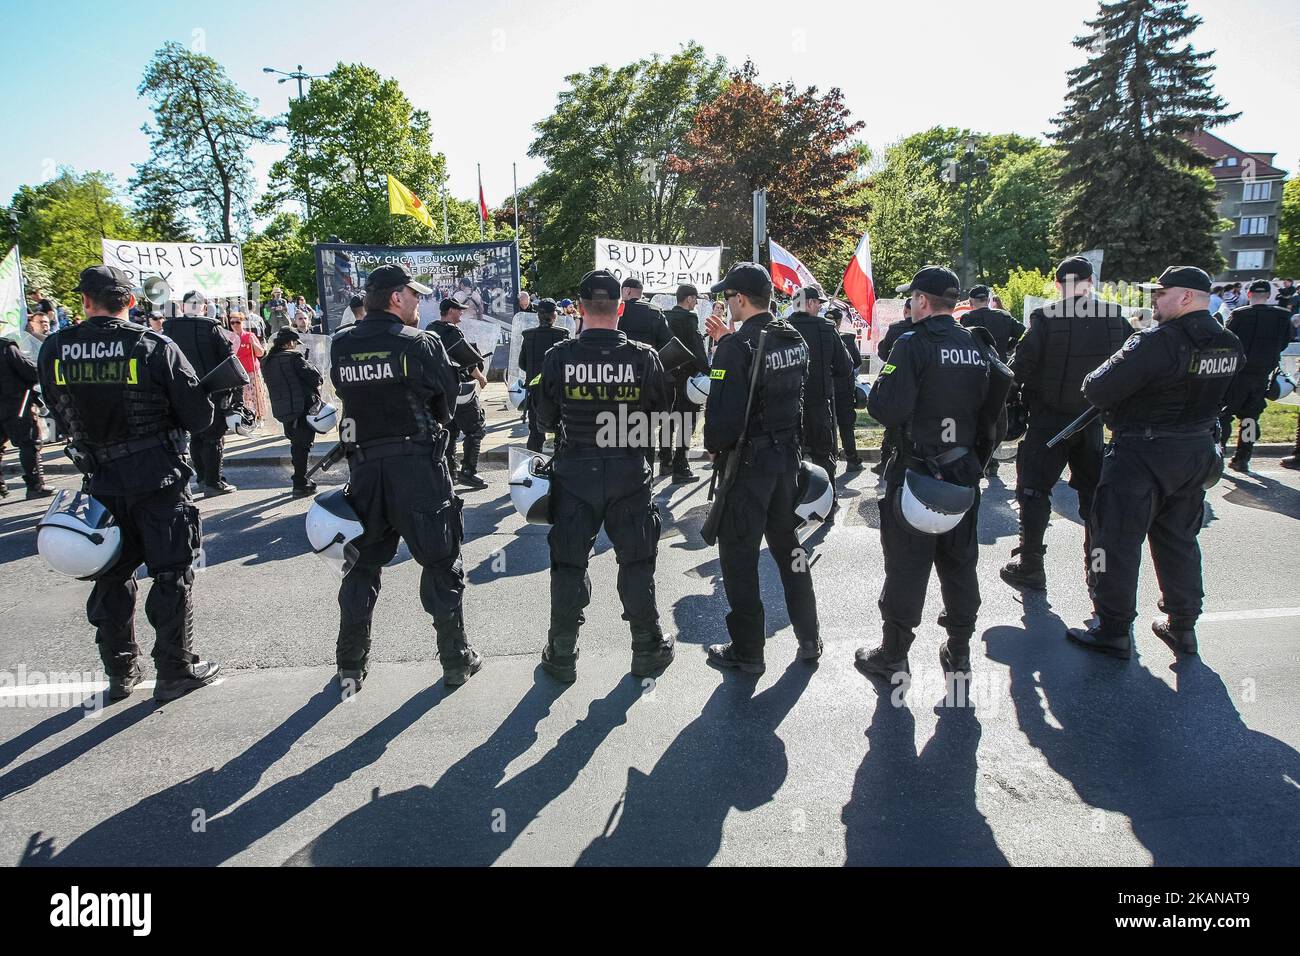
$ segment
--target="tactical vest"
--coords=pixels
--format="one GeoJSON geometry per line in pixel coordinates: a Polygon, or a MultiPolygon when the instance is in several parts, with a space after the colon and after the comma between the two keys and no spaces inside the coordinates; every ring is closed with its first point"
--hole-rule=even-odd
{"type": "MultiPolygon", "coordinates": [[[[446,351],[450,354],[454,346],[463,341],[468,341],[461,330],[455,324],[439,319],[431,323],[426,331],[437,336],[446,351]]],[[[452,358],[452,363],[456,368],[458,380],[463,383],[473,380],[473,367],[459,364],[452,358]]]]}
{"type": "Polygon", "coordinates": [[[546,352],[556,344],[569,338],[568,330],[562,327],[540,325],[522,333],[521,352],[530,382],[540,374],[546,352]]]}
{"type": "Polygon", "coordinates": [[[1207,313],[1194,313],[1141,333],[1145,336],[1156,334],[1175,336],[1176,361],[1161,374],[1153,374],[1144,387],[1111,410],[1106,419],[1114,430],[1135,426],[1182,428],[1204,424],[1208,427],[1218,418],[1223,406],[1224,396],[1235,375],[1245,366],[1238,340],[1207,313]]]}
{"type": "Polygon", "coordinates": [[[656,349],[667,343],[658,342],[656,337],[662,335],[659,322],[664,321],[662,313],[638,299],[626,302],[623,313],[618,322],[618,330],[623,332],[629,340],[641,343],[656,349]]]}
{"type": "MultiPolygon", "coordinates": [[[[651,365],[653,350],[629,340],[620,345],[613,345],[612,331],[594,330],[575,339],[566,340],[552,347],[550,354],[561,353],[558,367],[562,382],[560,406],[565,445],[573,447],[596,447],[603,422],[625,420],[628,412],[646,410],[645,386],[651,365]]],[[[625,429],[620,427],[615,430],[620,437],[625,437],[625,429]]]]}
{"type": "Polygon", "coordinates": [[[86,322],[60,332],[54,343],[53,374],[58,412],[67,426],[70,442],[92,452],[103,452],[124,444],[137,445],[127,452],[176,441],[178,427],[168,396],[148,372],[153,350],[166,347],[165,339],[140,326],[126,322],[107,328],[92,322],[86,322]]]}
{"type": "Polygon", "coordinates": [[[913,330],[905,335],[909,360],[920,359],[924,364],[923,377],[910,421],[906,423],[905,432],[919,454],[927,456],[958,446],[974,449],[978,435],[979,416],[989,389],[989,366],[981,343],[976,342],[971,332],[947,317],[947,323],[935,326],[933,317],[913,326],[913,330]]]}
{"type": "MultiPolygon", "coordinates": [[[[786,440],[793,435],[801,434],[804,403],[804,382],[810,368],[809,346],[805,339],[795,327],[785,319],[773,319],[763,328],[767,333],[762,357],[751,355],[751,360],[760,359],[763,363],[755,399],[756,412],[749,433],[751,441],[763,435],[772,440],[786,440]]],[[[752,375],[752,367],[746,371],[752,375]]]]}
{"type": "MultiPolygon", "coordinates": [[[[432,443],[442,431],[425,400],[409,383],[416,373],[415,359],[409,356],[424,332],[395,323],[367,320],[336,332],[331,343],[331,362],[336,380],[336,391],[343,404],[343,417],[352,423],[354,431],[353,443],[364,448],[367,444],[394,438],[408,438],[420,443],[432,443]]],[[[454,404],[455,396],[447,396],[448,404],[454,404]]]]}
{"type": "Polygon", "coordinates": [[[1234,310],[1229,320],[1233,326],[1232,331],[1240,341],[1246,356],[1245,372],[1256,375],[1268,374],[1278,366],[1280,352],[1287,347],[1291,337],[1292,328],[1290,314],[1285,310],[1274,306],[1254,305],[1234,310]]]}
{"type": "Polygon", "coordinates": [[[297,370],[297,363],[302,360],[301,354],[289,349],[273,349],[262,362],[262,373],[271,402],[273,415],[280,421],[288,421],[306,414],[316,397],[310,393],[297,370]]]}
{"type": "Polygon", "coordinates": [[[221,327],[215,320],[200,316],[183,316],[169,319],[164,322],[163,333],[175,343],[190,363],[200,380],[229,356],[230,352],[221,351],[218,344],[221,327]]]}
{"type": "Polygon", "coordinates": [[[1050,303],[1040,311],[1046,326],[1044,356],[1031,397],[1032,401],[1040,402],[1053,411],[1078,416],[1090,406],[1081,391],[1083,380],[1117,351],[1132,332],[1118,305],[1093,298],[1050,303]]]}

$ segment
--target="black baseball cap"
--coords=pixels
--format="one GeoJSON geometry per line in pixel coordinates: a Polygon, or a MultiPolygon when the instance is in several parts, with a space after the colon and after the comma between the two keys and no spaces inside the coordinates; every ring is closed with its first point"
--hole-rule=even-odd
{"type": "Polygon", "coordinates": [[[938,266],[926,266],[916,273],[905,291],[909,295],[914,292],[920,292],[939,297],[956,299],[960,293],[960,280],[952,270],[938,266]]]}
{"type": "Polygon", "coordinates": [[[464,305],[460,302],[452,298],[446,298],[440,301],[439,307],[440,315],[445,316],[450,310],[464,310],[464,305]]]}
{"type": "Polygon", "coordinates": [[[289,327],[285,327],[277,331],[274,340],[274,344],[283,344],[289,341],[300,341],[300,336],[297,331],[289,327]]]}
{"type": "Polygon", "coordinates": [[[351,297],[349,304],[349,308],[354,309],[360,307],[364,307],[364,299],[360,296],[355,295],[351,297]]]}
{"type": "Polygon", "coordinates": [[[627,288],[643,289],[644,287],[642,281],[633,277],[629,276],[622,281],[620,289],[627,288]]]}
{"type": "Polygon", "coordinates": [[[699,297],[698,288],[692,284],[680,284],[676,291],[676,297],[678,301],[693,295],[699,297]]]}
{"type": "Polygon", "coordinates": [[[414,281],[410,274],[403,266],[395,264],[388,264],[379,267],[368,274],[365,285],[367,289],[376,288],[394,288],[405,286],[422,295],[430,295],[433,290],[429,287],[414,281]]]}
{"type": "Polygon", "coordinates": [[[801,290],[804,296],[805,301],[811,298],[820,301],[828,301],[827,297],[821,287],[815,284],[804,286],[801,290]]]}
{"type": "Polygon", "coordinates": [[[1258,280],[1250,284],[1249,293],[1272,293],[1272,286],[1270,282],[1266,280],[1258,280]]]}
{"type": "Polygon", "coordinates": [[[770,299],[772,291],[772,283],[770,275],[762,265],[750,262],[741,262],[733,265],[721,281],[710,287],[710,292],[714,294],[729,291],[733,291],[752,296],[760,300],[770,299]]]}
{"type": "Polygon", "coordinates": [[[985,285],[978,285],[973,287],[969,290],[968,297],[972,299],[989,299],[991,296],[991,291],[989,287],[985,285]]]}
{"type": "Polygon", "coordinates": [[[1056,281],[1063,283],[1068,276],[1080,280],[1092,279],[1094,275],[1094,270],[1090,261],[1081,256],[1072,256],[1063,260],[1056,269],[1056,281]]]}
{"type": "Polygon", "coordinates": [[[1206,293],[1211,291],[1213,284],[1209,275],[1202,269],[1192,266],[1170,266],[1161,275],[1157,282],[1139,284],[1140,288],[1150,291],[1159,289],[1180,288],[1206,293]]]}
{"type": "MultiPolygon", "coordinates": [[[[601,299],[616,300],[620,297],[622,287],[617,278],[610,271],[601,269],[589,272],[582,277],[579,287],[579,298],[583,300],[592,301],[601,299]]],[[[634,283],[633,287],[640,287],[640,283],[634,280],[624,280],[624,286],[629,281],[634,283]]]]}
{"type": "Polygon", "coordinates": [[[553,298],[543,298],[536,303],[536,310],[538,313],[549,312],[555,312],[557,309],[557,304],[553,298]]]}
{"type": "Polygon", "coordinates": [[[126,272],[119,268],[107,265],[99,265],[85,269],[80,273],[78,283],[72,291],[92,295],[115,291],[131,293],[134,288],[126,272]]]}

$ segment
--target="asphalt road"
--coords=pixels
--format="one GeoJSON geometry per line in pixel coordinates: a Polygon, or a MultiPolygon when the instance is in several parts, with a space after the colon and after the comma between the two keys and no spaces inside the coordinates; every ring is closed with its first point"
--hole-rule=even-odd
{"type": "MultiPolygon", "coordinates": [[[[1256,477],[1229,476],[1211,493],[1204,533],[1207,618],[1199,626],[1203,657],[1180,662],[1148,631],[1159,595],[1149,562],[1142,573],[1136,657],[1128,663],[1092,656],[1066,643],[1062,632],[1089,614],[1080,580],[1082,536],[1070,490],[1059,485],[1049,540],[1049,593],[1024,599],[996,577],[1016,540],[1013,494],[998,480],[986,492],[980,516],[982,607],[970,706],[949,706],[937,660],[939,596],[934,582],[912,658],[914,681],[906,693],[865,680],[852,666],[854,648],[880,640],[878,507],[869,471],[846,483],[843,517],[813,537],[815,581],[827,653],[818,667],[797,662],[774,566],[765,556],[762,588],[769,618],[768,672],[757,679],[708,667],[701,646],[724,638],[725,604],[715,552],[698,540],[706,488],[655,485],[667,514],[657,577],[661,613],[680,638],[678,661],[655,682],[628,676],[629,640],[613,587],[616,565],[603,536],[590,569],[596,595],[584,630],[578,683],[563,689],[535,668],[549,613],[545,529],[522,526],[510,507],[502,469],[490,472],[491,488],[467,495],[466,612],[472,638],[487,659],[482,673],[453,693],[441,683],[431,625],[418,604],[417,568],[404,547],[386,573],[376,618],[372,673],[360,695],[344,701],[332,680],[337,581],[307,552],[302,520],[309,504],[284,495],[282,468],[236,468],[239,493],[202,504],[206,563],[196,582],[197,650],[225,665],[224,681],[159,709],[145,691],[100,711],[93,702],[98,659],[83,608],[90,585],[61,578],[35,556],[36,505],[9,498],[0,508],[0,862],[7,864],[862,864],[1300,864],[1300,602],[1296,596],[1300,477],[1264,460],[1256,477]]],[[[140,602],[138,629],[146,654],[153,641],[140,602]]]]}

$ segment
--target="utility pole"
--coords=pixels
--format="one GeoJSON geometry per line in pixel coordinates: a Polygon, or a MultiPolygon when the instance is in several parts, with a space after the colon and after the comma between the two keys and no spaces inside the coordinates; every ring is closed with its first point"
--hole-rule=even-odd
{"type": "Polygon", "coordinates": [[[757,189],[752,192],[753,200],[753,232],[752,251],[754,263],[760,263],[760,252],[762,243],[766,240],[767,235],[766,218],[767,210],[766,189],[757,189]]]}
{"type": "MultiPolygon", "coordinates": [[[[262,72],[270,74],[279,74],[281,78],[277,82],[282,84],[291,79],[297,82],[297,101],[304,100],[304,93],[303,82],[318,78],[322,78],[326,75],[314,75],[305,73],[301,64],[298,64],[295,71],[287,72],[269,67],[264,67],[262,72]]],[[[304,182],[304,201],[307,219],[312,219],[312,209],[310,187],[309,182],[304,182]]],[[[305,160],[306,148],[306,140],[305,135],[300,140],[300,146],[305,160]]]]}
{"type": "MultiPolygon", "coordinates": [[[[988,171],[988,160],[976,158],[976,138],[971,134],[966,140],[964,152],[960,161],[961,177],[964,183],[963,198],[963,230],[962,281],[964,288],[969,288],[972,281],[970,243],[970,219],[971,189],[973,181],[976,177],[986,175],[988,171]]],[[[949,169],[955,174],[958,162],[950,161],[949,169]]]]}

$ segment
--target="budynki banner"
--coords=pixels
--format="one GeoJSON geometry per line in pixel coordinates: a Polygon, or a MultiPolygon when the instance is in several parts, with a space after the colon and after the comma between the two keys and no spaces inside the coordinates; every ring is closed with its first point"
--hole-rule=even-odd
{"type": "Polygon", "coordinates": [[[722,247],[704,247],[661,245],[604,238],[596,238],[595,243],[595,268],[608,270],[620,280],[634,278],[642,281],[646,295],[661,292],[673,293],[682,284],[693,284],[703,293],[720,279],[722,247]]]}

